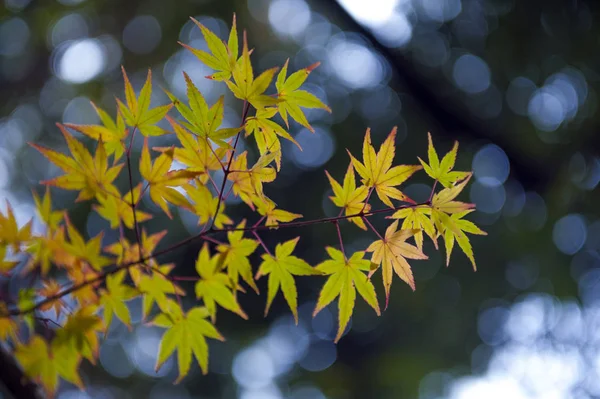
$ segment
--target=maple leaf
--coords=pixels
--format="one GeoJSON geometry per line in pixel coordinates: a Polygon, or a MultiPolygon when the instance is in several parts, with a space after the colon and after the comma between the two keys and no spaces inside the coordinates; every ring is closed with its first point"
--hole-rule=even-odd
{"type": "Polygon", "coordinates": [[[109,222],[112,229],[116,229],[122,222],[128,229],[133,229],[136,220],[138,224],[151,219],[152,215],[142,211],[135,209],[135,219],[131,203],[137,204],[140,199],[142,184],[140,183],[135,187],[120,198],[110,195],[97,195],[98,204],[93,207],[98,214],[109,222]]]}
{"type": "MultiPolygon", "coordinates": [[[[227,268],[228,275],[234,287],[238,287],[239,276],[258,294],[259,290],[254,281],[252,273],[252,268],[248,258],[255,251],[259,244],[256,240],[243,237],[244,231],[231,231],[227,233],[229,244],[219,244],[216,248],[222,255],[222,260],[223,266],[227,268]]],[[[235,228],[240,229],[245,228],[246,224],[245,219],[235,228]]]]}
{"type": "Polygon", "coordinates": [[[187,200],[180,192],[173,188],[175,186],[181,186],[200,173],[184,170],[177,170],[169,171],[173,160],[174,149],[172,149],[162,152],[156,160],[152,163],[146,139],[142,151],[139,168],[142,177],[148,181],[150,197],[154,203],[160,207],[171,220],[172,218],[167,202],[179,207],[192,210],[187,200]]]}
{"type": "MultiPolygon", "coordinates": [[[[173,128],[176,135],[183,148],[175,147],[174,149],[173,158],[186,166],[188,171],[197,172],[197,177],[202,183],[206,183],[210,179],[210,170],[220,170],[223,166],[220,160],[226,155],[226,148],[219,147],[213,150],[210,142],[204,137],[199,137],[191,134],[169,117],[167,115],[167,119],[173,128]]],[[[171,147],[153,147],[153,149],[162,152],[170,150],[171,147]]]]}
{"type": "MultiPolygon", "coordinates": [[[[213,140],[218,146],[228,146],[224,140],[233,136],[239,132],[242,128],[225,128],[219,129],[224,117],[224,98],[222,95],[215,104],[209,108],[207,103],[201,93],[193,83],[190,77],[184,72],[184,77],[186,82],[189,107],[179,101],[172,94],[167,93],[176,108],[186,120],[181,123],[190,131],[201,138],[213,140]]],[[[168,118],[169,122],[173,125],[172,119],[168,118]]]]}
{"type": "Polygon", "coordinates": [[[9,275],[9,273],[20,263],[17,261],[6,260],[6,247],[4,246],[0,246],[0,275],[9,275]]]}
{"type": "Polygon", "coordinates": [[[281,144],[277,136],[280,136],[294,143],[301,151],[302,149],[293,137],[279,125],[270,119],[277,113],[277,109],[272,107],[257,110],[255,116],[247,118],[245,124],[246,133],[245,138],[253,134],[257,144],[260,154],[264,155],[270,152],[275,154],[275,161],[279,172],[281,165],[281,144]]]}
{"type": "Polygon", "coordinates": [[[261,255],[263,260],[259,267],[256,279],[264,275],[269,275],[268,286],[267,302],[265,310],[265,316],[267,315],[272,302],[280,288],[293,314],[296,324],[298,323],[297,304],[297,291],[295,282],[293,276],[321,275],[321,272],[315,269],[302,259],[291,255],[295,248],[300,238],[300,237],[276,245],[275,256],[269,253],[261,255]]]}
{"type": "Polygon", "coordinates": [[[435,180],[447,188],[451,186],[458,181],[465,179],[470,174],[467,172],[451,171],[454,166],[457,154],[459,144],[456,140],[453,147],[442,159],[441,162],[433,145],[431,133],[428,133],[428,154],[429,164],[425,163],[421,158],[418,158],[426,173],[435,180]]]}
{"type": "Polygon", "coordinates": [[[120,320],[131,330],[131,319],[129,310],[125,302],[130,300],[140,295],[138,290],[132,287],[123,284],[126,270],[122,270],[106,277],[106,289],[100,290],[100,304],[104,306],[103,317],[107,332],[109,328],[114,314],[120,320]]]}
{"type": "Polygon", "coordinates": [[[231,282],[226,274],[219,272],[222,267],[220,254],[212,257],[211,258],[206,241],[198,255],[196,263],[196,270],[200,277],[195,286],[196,297],[200,299],[201,297],[211,317],[212,322],[215,323],[216,319],[216,304],[232,312],[237,314],[244,319],[248,317],[241,308],[232,290],[236,288],[231,282]]]}
{"type": "Polygon", "coordinates": [[[275,105],[278,101],[276,98],[263,94],[269,86],[275,74],[279,68],[275,67],[267,70],[255,78],[248,48],[246,33],[244,30],[243,39],[243,44],[242,55],[237,61],[232,71],[233,81],[227,80],[225,82],[235,97],[248,102],[258,110],[270,105],[275,105]]]}
{"type": "Polygon", "coordinates": [[[480,235],[487,235],[487,233],[478,228],[475,224],[462,218],[473,211],[474,204],[460,202],[454,200],[462,191],[472,175],[468,174],[467,178],[460,183],[448,188],[442,190],[434,195],[432,202],[432,219],[439,233],[443,236],[447,255],[446,257],[447,265],[449,265],[450,257],[455,241],[459,244],[459,246],[471,262],[474,270],[476,270],[476,264],[472,248],[468,238],[465,233],[480,235]]]}
{"type": "Polygon", "coordinates": [[[89,306],[81,308],[74,313],[69,315],[66,322],[62,328],[56,330],[56,334],[55,341],[71,352],[70,356],[77,356],[81,355],[93,364],[99,353],[99,341],[97,333],[102,331],[103,324],[101,318],[95,314],[97,310],[95,306],[89,306]]]}
{"type": "Polygon", "coordinates": [[[6,215],[0,211],[0,247],[11,246],[15,252],[19,252],[20,244],[28,242],[31,238],[31,234],[32,220],[31,220],[20,228],[12,208],[7,199],[6,201],[6,215]]]}
{"type": "MultiPolygon", "coordinates": [[[[43,282],[43,287],[39,290],[39,294],[44,297],[47,298],[53,297],[60,293],[62,289],[61,285],[55,280],[51,279],[43,282]]],[[[40,306],[40,310],[45,311],[50,309],[54,309],[57,318],[60,317],[61,311],[66,305],[63,299],[57,299],[40,306]]]]}
{"type": "Polygon", "coordinates": [[[437,233],[433,223],[430,218],[431,214],[431,207],[425,205],[421,205],[397,210],[390,218],[397,219],[404,219],[401,229],[414,229],[419,230],[413,235],[418,249],[422,251],[423,243],[423,232],[425,232],[431,239],[436,249],[437,249],[437,233]]]}
{"type": "Polygon", "coordinates": [[[155,370],[159,369],[176,349],[178,362],[179,375],[175,383],[179,382],[188,374],[191,364],[193,355],[200,366],[203,374],[207,374],[208,370],[208,348],[205,337],[224,341],[224,338],[211,323],[206,320],[209,315],[209,311],[204,307],[194,307],[184,314],[180,307],[170,299],[169,306],[169,311],[158,315],[151,323],[151,324],[168,329],[163,336],[160,343],[158,356],[155,370]]]}
{"type": "Polygon", "coordinates": [[[126,105],[122,103],[120,99],[116,99],[120,113],[122,114],[127,124],[132,127],[136,127],[144,136],[159,136],[167,133],[165,130],[155,125],[164,118],[172,106],[172,104],[160,106],[150,109],[150,104],[152,88],[152,75],[149,68],[146,81],[140,92],[139,98],[136,98],[134,90],[128,78],[124,68],[122,66],[122,71],[125,84],[125,91],[126,105]]]}
{"type": "MultiPolygon", "coordinates": [[[[2,316],[0,319],[0,340],[6,341],[10,338],[14,343],[19,342],[17,332],[18,334],[19,325],[16,319],[10,317],[2,316]]],[[[0,313],[5,315],[9,313],[8,309],[5,303],[0,302],[0,313]]]]}
{"type": "Polygon", "coordinates": [[[199,22],[193,18],[190,19],[200,28],[209,49],[210,53],[197,49],[195,49],[181,42],[177,42],[190,51],[202,62],[217,72],[207,78],[218,81],[225,81],[229,80],[236,64],[238,53],[238,40],[235,14],[234,13],[232,26],[227,45],[224,44],[219,37],[199,22]]]}
{"type": "Polygon", "coordinates": [[[282,69],[279,73],[276,82],[276,86],[278,93],[278,99],[280,100],[277,104],[278,111],[284,121],[289,129],[288,114],[297,122],[314,133],[314,130],[309,123],[300,107],[307,108],[322,108],[331,114],[331,109],[315,96],[307,91],[298,89],[304,82],[312,71],[320,65],[320,61],[297,71],[286,78],[289,59],[287,59],[282,69]]]}
{"type": "MultiPolygon", "coordinates": [[[[414,235],[418,230],[401,230],[397,231],[398,223],[397,219],[386,230],[385,237],[372,243],[365,251],[373,253],[371,261],[382,269],[383,282],[386,296],[386,309],[388,305],[393,271],[415,291],[415,285],[414,278],[409,264],[406,259],[429,259],[424,253],[416,247],[405,242],[406,239],[414,235]]],[[[370,271],[372,275],[377,269],[370,271]]]]}
{"type": "MultiPolygon", "coordinates": [[[[334,196],[329,197],[334,203],[337,206],[344,209],[346,216],[351,215],[358,214],[362,212],[369,212],[371,208],[370,204],[366,204],[364,202],[368,195],[368,190],[367,186],[362,186],[357,189],[356,187],[354,170],[350,162],[343,183],[343,188],[326,170],[325,172],[328,178],[334,193],[334,196]]],[[[362,218],[358,217],[347,218],[350,222],[354,223],[363,230],[366,230],[367,228],[362,218]]]]}
{"type": "Polygon", "coordinates": [[[64,211],[53,211],[50,193],[50,187],[46,186],[45,194],[41,201],[39,197],[35,191],[32,192],[35,205],[38,213],[41,219],[50,229],[57,229],[64,216],[64,211]]]}
{"type": "MultiPolygon", "coordinates": [[[[99,284],[99,282],[94,284],[89,283],[72,293],[73,297],[82,305],[89,304],[94,304],[98,302],[98,293],[96,292],[96,288],[99,284]]],[[[74,285],[78,285],[94,280],[98,277],[98,273],[89,267],[83,267],[81,268],[72,268],[68,269],[68,275],[73,284],[74,285]]]]}
{"type": "Polygon", "coordinates": [[[112,263],[111,259],[100,255],[101,251],[102,240],[104,233],[103,231],[90,240],[86,241],[72,224],[68,218],[66,218],[67,231],[70,242],[64,242],[63,247],[67,252],[75,257],[74,263],[69,266],[76,267],[80,266],[80,262],[87,262],[90,266],[96,270],[101,270],[112,263]]]}
{"type": "Polygon", "coordinates": [[[89,152],[82,143],[75,139],[62,125],[57,124],[65,139],[71,153],[71,158],[65,155],[50,149],[31,143],[29,144],[38,150],[49,160],[63,170],[66,174],[40,183],[44,184],[53,185],[68,190],[75,190],[80,192],[75,202],[93,199],[99,193],[118,195],[118,191],[112,183],[118,176],[124,164],[116,165],[108,169],[107,155],[103,145],[98,145],[93,158],[89,152]]]}
{"type": "Polygon", "coordinates": [[[275,227],[281,222],[289,222],[301,217],[304,215],[292,213],[281,209],[276,209],[276,204],[271,200],[265,197],[261,198],[257,197],[253,197],[258,211],[262,216],[266,218],[265,225],[275,227]]]}
{"type": "Polygon", "coordinates": [[[90,102],[104,125],[84,125],[65,123],[65,126],[73,129],[97,141],[101,141],[104,146],[108,156],[114,155],[114,164],[122,157],[125,151],[125,146],[124,141],[128,134],[123,118],[121,113],[117,112],[116,122],[103,110],[90,102]]]}
{"type": "Polygon", "coordinates": [[[247,167],[247,152],[246,150],[232,161],[230,171],[227,178],[233,182],[232,190],[234,194],[238,196],[254,210],[254,204],[253,199],[264,198],[263,183],[272,182],[276,177],[276,170],[268,165],[280,155],[274,153],[268,152],[260,157],[254,165],[249,170],[247,167]]]}
{"type": "Polygon", "coordinates": [[[173,269],[173,265],[164,265],[157,268],[160,272],[153,271],[150,275],[145,274],[140,276],[136,285],[139,291],[143,294],[142,307],[142,319],[146,319],[146,318],[155,302],[162,311],[166,311],[168,304],[168,295],[172,295],[185,296],[185,291],[178,286],[172,281],[167,278],[168,273],[173,269]]]}
{"type": "Polygon", "coordinates": [[[358,173],[362,178],[362,183],[368,187],[375,189],[381,201],[390,207],[394,206],[389,198],[414,203],[412,200],[395,187],[407,180],[411,175],[422,168],[422,166],[416,165],[400,165],[392,167],[395,151],[395,144],[394,144],[397,128],[394,127],[380,148],[379,152],[376,154],[375,150],[371,143],[370,129],[367,129],[363,144],[363,164],[359,161],[349,152],[354,167],[358,173]]]}
{"type": "Polygon", "coordinates": [[[325,260],[314,268],[326,275],[330,275],[323,287],[321,291],[315,308],[313,313],[313,317],[317,315],[322,309],[332,302],[335,298],[339,296],[339,326],[335,341],[337,343],[344,332],[353,312],[357,290],[366,302],[374,309],[378,316],[381,314],[374,287],[367,275],[363,273],[370,271],[370,264],[369,260],[363,259],[365,253],[361,251],[354,253],[350,259],[347,259],[341,251],[331,247],[325,247],[331,259],[325,260]]]}
{"type": "Polygon", "coordinates": [[[63,345],[58,345],[55,341],[48,345],[44,339],[37,335],[34,335],[27,344],[18,344],[15,350],[14,355],[21,365],[25,374],[43,387],[46,394],[49,398],[53,398],[59,383],[59,377],[71,382],[83,390],[83,384],[77,372],[78,367],[81,357],[72,355],[67,347],[63,345]]]}
{"type": "Polygon", "coordinates": [[[214,226],[221,229],[226,224],[232,224],[233,222],[224,212],[225,206],[222,200],[220,204],[219,204],[218,198],[213,196],[209,189],[203,185],[192,185],[188,184],[183,187],[189,197],[194,203],[192,207],[192,212],[199,217],[198,224],[204,224],[215,217],[217,210],[217,205],[220,205],[219,212],[214,222],[214,226]]]}

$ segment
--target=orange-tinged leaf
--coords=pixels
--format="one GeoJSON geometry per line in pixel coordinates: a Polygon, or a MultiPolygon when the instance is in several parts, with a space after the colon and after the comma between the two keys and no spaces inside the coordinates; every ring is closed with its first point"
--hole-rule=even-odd
{"type": "Polygon", "coordinates": [[[350,259],[347,259],[341,251],[331,247],[325,247],[331,259],[325,260],[314,268],[329,276],[320,293],[313,315],[314,316],[336,298],[339,296],[338,304],[339,312],[339,326],[335,341],[338,342],[344,332],[353,312],[355,302],[356,290],[371,307],[380,315],[380,310],[375,291],[375,288],[364,272],[368,272],[370,268],[370,262],[364,258],[364,252],[355,252],[350,259]]]}
{"type": "MultiPolygon", "coordinates": [[[[415,284],[413,275],[410,266],[405,258],[414,259],[429,259],[424,253],[416,247],[405,242],[407,238],[412,236],[419,230],[397,230],[399,220],[395,220],[387,229],[385,235],[382,240],[378,240],[374,242],[367,248],[366,252],[373,252],[371,261],[382,269],[383,282],[386,295],[386,309],[389,302],[390,289],[392,282],[392,276],[394,272],[415,291],[415,284]]],[[[371,274],[375,272],[374,269],[371,274]]]]}
{"type": "Polygon", "coordinates": [[[204,375],[208,373],[208,346],[205,338],[210,338],[224,341],[223,337],[210,322],[205,319],[210,315],[205,307],[195,307],[184,314],[180,306],[170,299],[168,310],[158,315],[151,324],[168,329],[161,338],[155,370],[158,370],[170,356],[173,352],[177,351],[179,375],[175,383],[180,382],[189,372],[193,355],[200,366],[204,375]]]}
{"type": "MultiPolygon", "coordinates": [[[[2,316],[0,319],[0,340],[5,341],[12,340],[13,344],[19,342],[18,335],[17,336],[19,325],[16,318],[2,316]]],[[[8,315],[8,309],[5,303],[0,302],[0,314],[8,315]]]]}
{"type": "Polygon", "coordinates": [[[98,145],[94,157],[92,157],[88,150],[67,131],[62,125],[58,124],[59,129],[62,131],[71,153],[71,158],[65,155],[44,147],[34,144],[29,144],[39,151],[48,159],[62,169],[67,174],[41,183],[57,186],[67,190],[73,190],[80,191],[77,201],[89,200],[95,197],[98,193],[118,195],[118,191],[112,183],[119,174],[123,166],[122,164],[109,168],[108,165],[106,152],[103,145],[98,145]]]}
{"type": "Polygon", "coordinates": [[[404,165],[392,166],[395,153],[395,144],[396,128],[395,126],[379,149],[377,154],[371,143],[370,129],[367,129],[363,144],[363,164],[350,154],[353,166],[362,178],[362,183],[366,186],[375,190],[382,202],[390,207],[394,206],[389,198],[414,203],[412,200],[395,187],[401,184],[422,167],[418,165],[404,165]]]}
{"type": "Polygon", "coordinates": [[[294,276],[318,275],[322,273],[311,266],[303,260],[295,256],[291,255],[299,240],[299,236],[282,244],[277,244],[275,251],[275,255],[269,254],[262,254],[263,261],[259,267],[256,279],[268,274],[268,287],[267,302],[265,310],[265,316],[267,315],[271,305],[278,291],[281,289],[297,324],[298,323],[297,304],[297,291],[294,276]]]}

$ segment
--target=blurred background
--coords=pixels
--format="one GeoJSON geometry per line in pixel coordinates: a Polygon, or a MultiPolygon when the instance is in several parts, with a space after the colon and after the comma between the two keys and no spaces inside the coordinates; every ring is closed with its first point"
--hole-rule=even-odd
{"type": "MultiPolygon", "coordinates": [[[[30,190],[41,190],[37,183],[60,172],[26,143],[31,140],[63,151],[66,146],[54,123],[99,123],[90,99],[114,115],[114,96],[122,96],[121,63],[125,66],[137,91],[141,88],[148,67],[153,69],[155,106],[169,102],[161,87],[185,98],[184,69],[211,103],[226,92],[224,85],[203,78],[212,72],[176,42],[206,49],[201,33],[187,18],[193,16],[225,39],[235,11],[239,29],[247,29],[256,71],[283,64],[289,56],[291,71],[321,61],[306,87],[333,108],[333,114],[309,110],[314,135],[294,124],[290,130],[305,151],[286,144],[281,175],[265,191],[284,209],[314,218],[337,214],[323,169],[341,181],[349,160],[345,148],[359,154],[366,127],[371,127],[376,145],[397,125],[397,163],[413,164],[426,155],[427,131],[431,131],[439,152],[445,153],[456,139],[460,141],[457,170],[473,170],[475,177],[461,199],[478,204],[471,218],[490,235],[472,239],[479,270],[474,274],[465,256],[455,248],[450,268],[444,268],[444,254],[426,243],[429,261],[413,261],[417,292],[395,279],[389,308],[379,318],[359,299],[348,333],[337,346],[332,342],[337,326],[337,304],[310,318],[322,281],[298,277],[301,319],[296,327],[280,293],[268,318],[262,319],[267,281],[259,281],[260,297],[250,291],[239,299],[251,319],[247,322],[221,309],[216,325],[228,339],[226,343],[210,342],[210,373],[203,377],[196,365],[182,383],[173,385],[177,373],[175,358],[168,361],[158,374],[153,371],[162,329],[143,326],[139,301],[129,303],[136,325],[132,334],[116,320],[101,348],[98,365],[83,364],[82,375],[87,387],[86,393],[63,382],[58,399],[173,398],[313,399],[338,398],[493,399],[588,399],[600,397],[600,219],[597,211],[600,170],[598,124],[600,2],[579,0],[247,0],[1,0],[0,11],[0,207],[8,198],[23,223],[35,214],[30,190]]],[[[268,246],[301,235],[298,254],[314,265],[325,258],[324,244],[336,245],[334,226],[319,226],[263,234],[268,246]]],[[[107,245],[119,236],[85,204],[72,205],[77,193],[53,189],[54,207],[70,209],[72,220],[91,237],[104,230],[107,245]]],[[[172,221],[159,215],[145,225],[153,233],[169,226],[163,246],[200,231],[195,216],[179,211],[172,221]]],[[[364,249],[374,237],[350,224],[341,225],[347,251],[364,249]]],[[[177,274],[192,274],[198,243],[173,254],[177,274]]],[[[431,188],[421,172],[404,189],[416,201],[426,199],[431,188]]],[[[227,93],[226,126],[239,125],[241,105],[227,93]]],[[[236,220],[252,216],[245,205],[229,200],[226,210],[236,220]]],[[[24,284],[22,276],[0,282],[14,296],[24,284]]],[[[154,138],[150,145],[171,145],[173,137],[154,138]]],[[[373,278],[383,304],[380,273],[373,278]]],[[[382,232],[388,222],[382,218],[373,221],[382,232]]],[[[145,198],[144,207],[155,212],[155,206],[145,198]]],[[[254,142],[243,146],[256,155],[254,142]]]]}

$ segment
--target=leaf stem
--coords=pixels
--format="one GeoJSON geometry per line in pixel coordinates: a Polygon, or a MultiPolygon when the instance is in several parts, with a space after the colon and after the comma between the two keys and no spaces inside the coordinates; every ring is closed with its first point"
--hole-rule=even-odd
{"type": "MultiPolygon", "coordinates": [[[[208,231],[215,231],[214,226],[220,210],[221,204],[224,200],[223,196],[228,177],[234,157],[237,145],[241,134],[241,130],[237,134],[234,141],[233,149],[230,153],[226,168],[224,170],[223,183],[222,181],[221,187],[218,193],[218,198],[215,213],[208,231]]],[[[250,105],[246,100],[244,102],[242,113],[242,119],[240,127],[244,127],[248,114],[250,105]]]]}
{"type": "Polygon", "coordinates": [[[371,230],[375,233],[380,240],[385,241],[384,239],[379,232],[378,232],[367,218],[366,216],[362,216],[363,221],[368,225],[371,230]]]}

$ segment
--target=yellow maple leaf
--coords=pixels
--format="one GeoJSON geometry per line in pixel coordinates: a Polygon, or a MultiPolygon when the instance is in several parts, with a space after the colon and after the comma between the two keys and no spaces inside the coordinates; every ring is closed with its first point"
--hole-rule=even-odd
{"type": "Polygon", "coordinates": [[[288,115],[291,116],[294,120],[314,133],[314,130],[309,123],[300,107],[307,108],[322,108],[331,114],[331,109],[314,95],[304,90],[299,90],[299,88],[304,82],[312,71],[321,64],[318,62],[295,72],[286,78],[289,59],[287,59],[277,78],[276,85],[279,100],[277,107],[279,113],[286,124],[289,128],[288,115]]]}
{"type": "Polygon", "coordinates": [[[412,200],[395,187],[407,180],[412,175],[423,167],[419,165],[404,165],[392,166],[395,153],[395,140],[397,128],[395,126],[379,149],[377,154],[371,143],[370,129],[367,129],[363,144],[363,164],[359,161],[349,152],[352,162],[357,172],[362,178],[362,183],[366,186],[376,191],[378,196],[382,202],[390,207],[394,206],[389,198],[414,203],[412,200]]]}
{"type": "MultiPolygon", "coordinates": [[[[334,179],[331,176],[327,171],[325,172],[329,180],[334,193],[334,196],[329,197],[334,203],[337,206],[344,209],[346,217],[348,215],[358,214],[361,212],[369,212],[371,208],[370,204],[364,204],[368,194],[368,190],[367,186],[356,187],[354,170],[350,162],[342,186],[334,179]]],[[[361,217],[351,217],[348,220],[364,230],[366,230],[366,226],[361,217]]]]}
{"type": "Polygon", "coordinates": [[[137,128],[145,136],[159,136],[167,133],[165,130],[155,125],[165,117],[173,104],[168,104],[150,109],[150,104],[152,88],[152,75],[151,70],[148,70],[147,78],[140,92],[139,98],[136,98],[135,92],[128,78],[124,68],[122,66],[122,71],[125,84],[125,90],[126,104],[124,104],[117,98],[116,100],[120,111],[124,118],[127,125],[137,128]]]}
{"type": "MultiPolygon", "coordinates": [[[[386,309],[389,302],[389,298],[392,281],[392,277],[394,272],[415,291],[415,284],[413,275],[410,266],[405,258],[414,259],[429,259],[421,250],[414,246],[405,242],[407,238],[413,236],[418,230],[411,229],[397,231],[398,225],[398,219],[387,228],[384,238],[374,242],[365,250],[373,253],[371,261],[377,266],[377,268],[381,267],[384,287],[386,295],[386,309]]],[[[371,272],[372,275],[377,269],[371,272]]]]}
{"type": "Polygon", "coordinates": [[[118,176],[124,164],[121,164],[108,168],[107,155],[103,145],[98,145],[93,158],[84,145],[72,136],[62,125],[58,124],[59,129],[61,130],[71,153],[71,158],[65,155],[50,149],[31,143],[29,144],[39,151],[48,159],[62,169],[66,174],[47,181],[43,181],[40,183],[52,185],[68,190],[80,191],[76,201],[90,200],[100,193],[111,195],[119,195],[117,189],[112,183],[118,176]]]}

